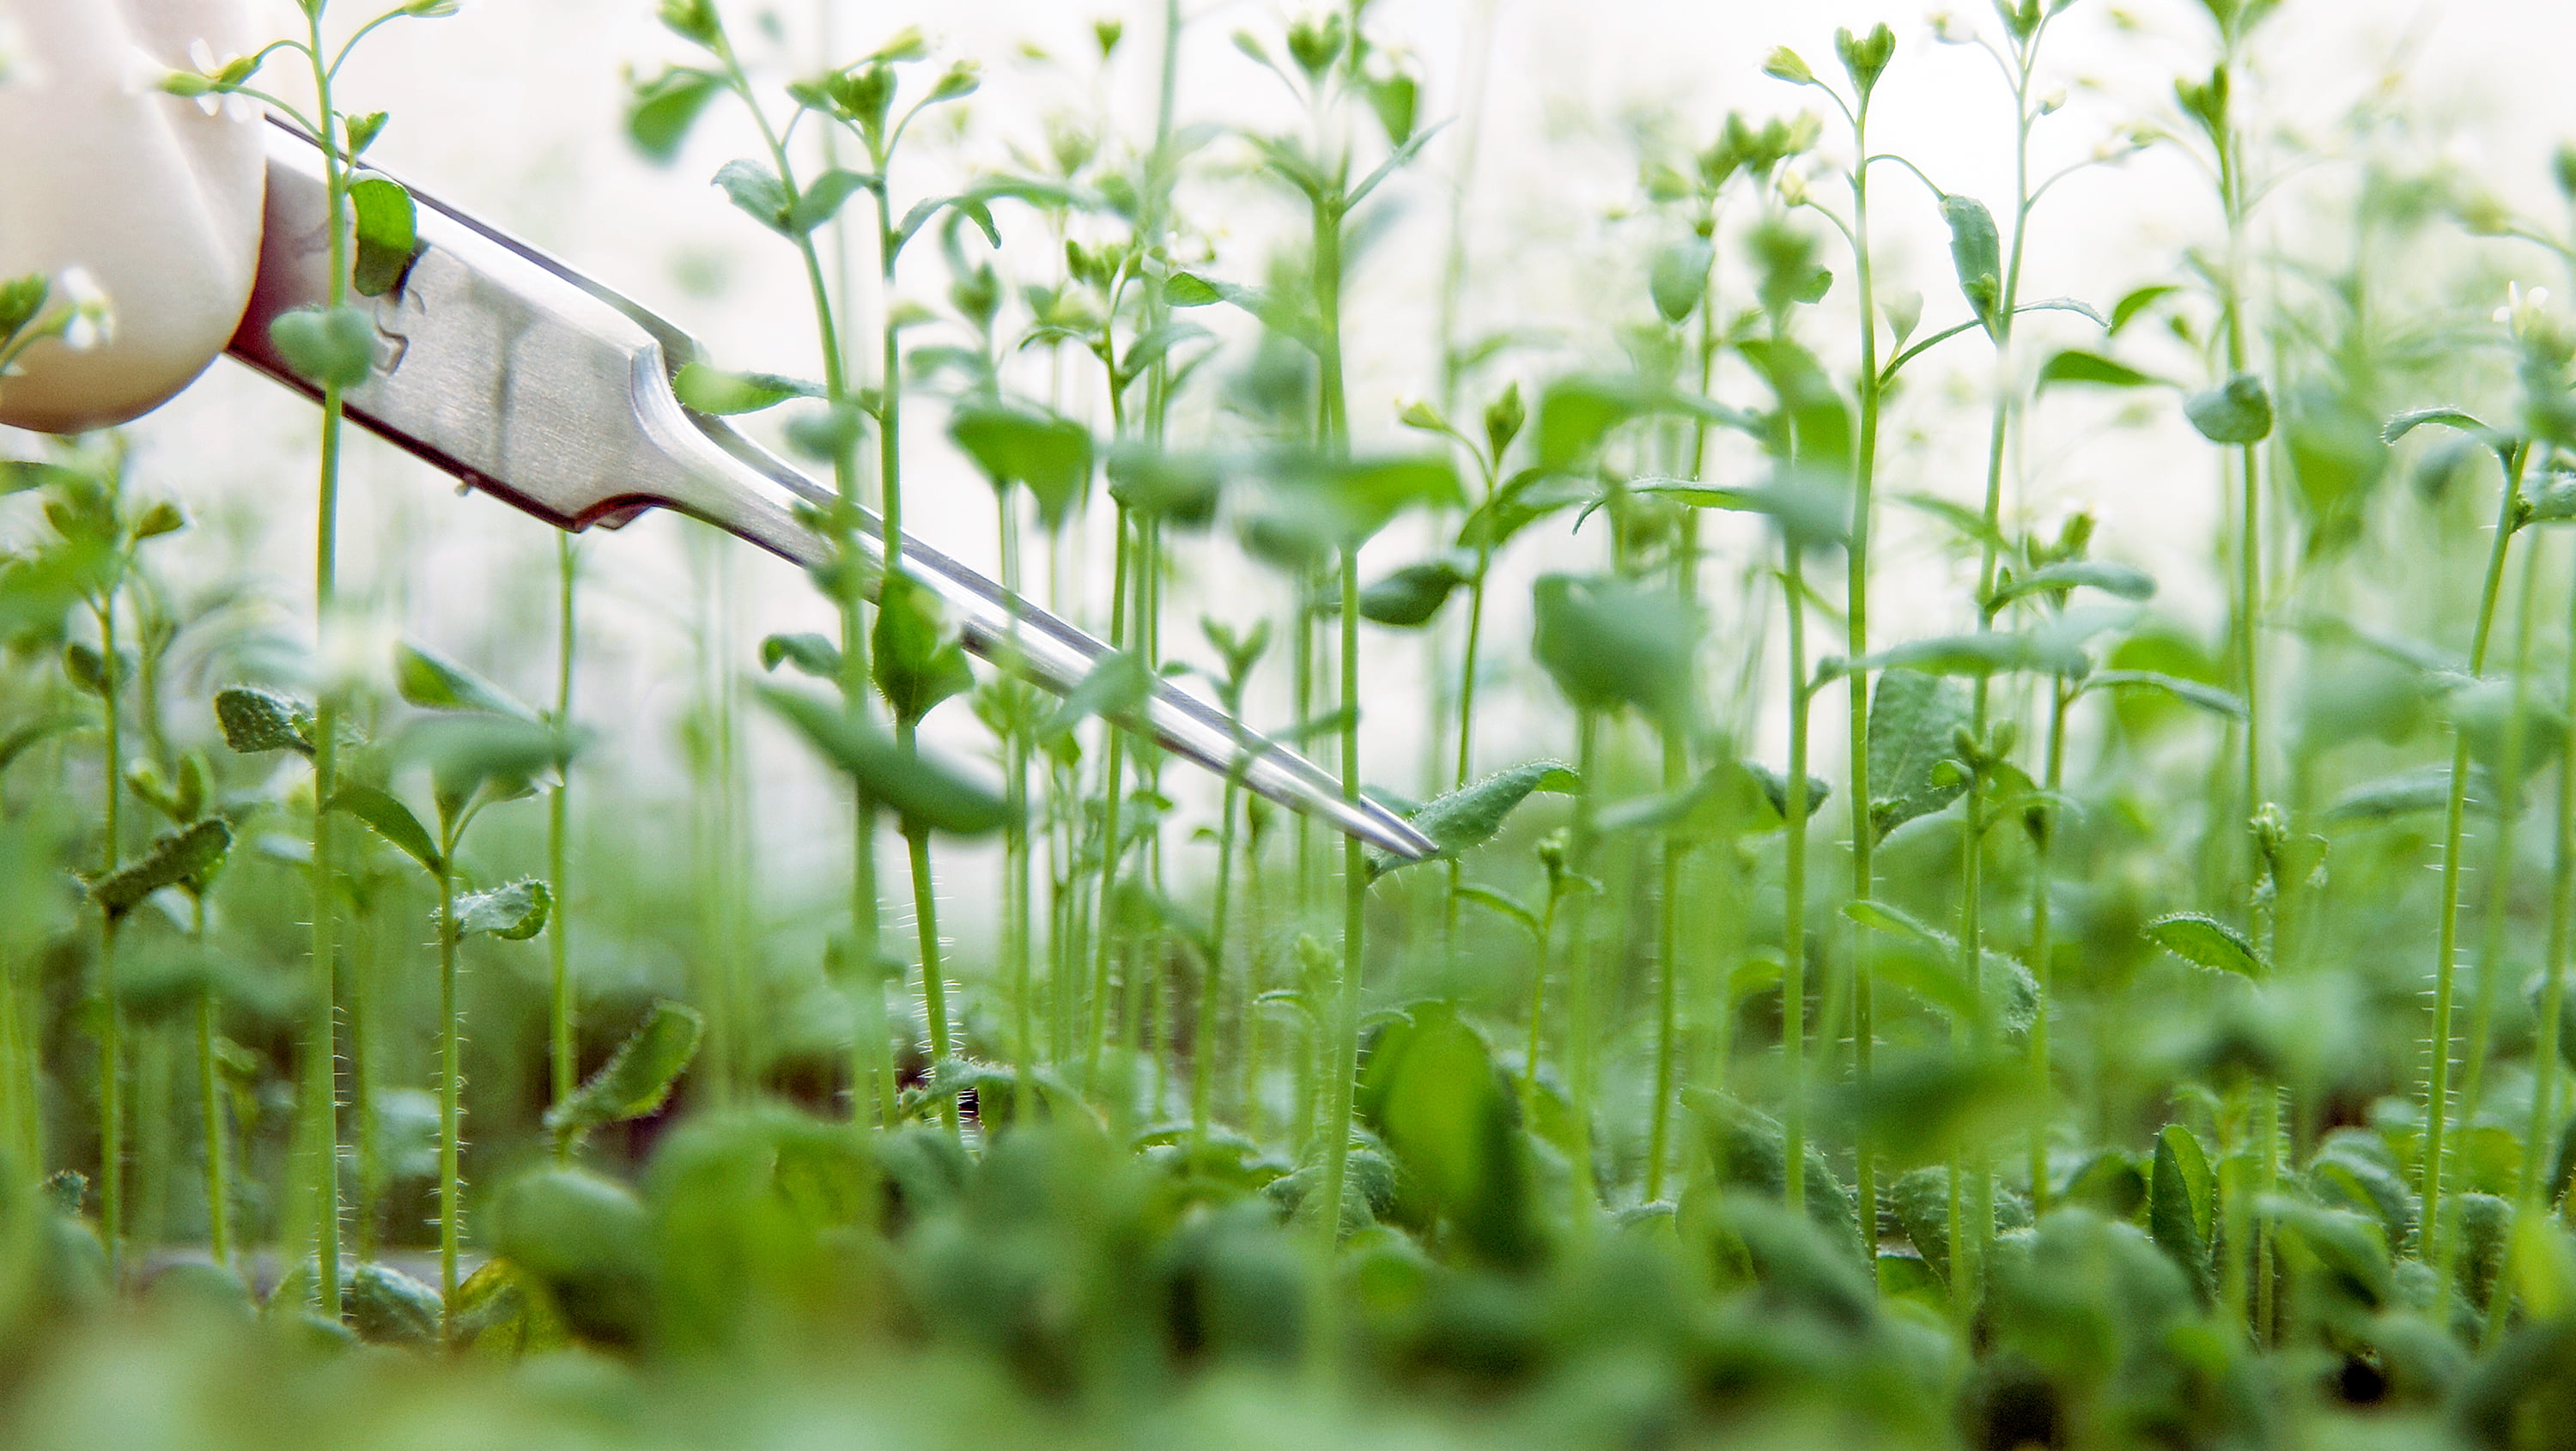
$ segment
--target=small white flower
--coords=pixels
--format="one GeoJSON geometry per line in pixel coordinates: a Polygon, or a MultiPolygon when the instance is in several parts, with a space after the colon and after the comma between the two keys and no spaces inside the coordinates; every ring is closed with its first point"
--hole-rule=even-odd
{"type": "Polygon", "coordinates": [[[2064,86],[2054,88],[2039,98],[2038,111],[2041,116],[2049,115],[2065,106],[2069,94],[2064,86]]]}
{"type": "Polygon", "coordinates": [[[75,351],[86,351],[112,340],[114,333],[113,310],[105,293],[85,266],[75,265],[64,270],[56,279],[57,293],[69,307],[59,333],[65,345],[75,351]]]}
{"type": "Polygon", "coordinates": [[[1796,172],[1783,169],[1777,175],[1776,187],[1782,201],[1786,206],[1795,207],[1806,204],[1809,199],[1809,190],[1805,178],[1796,172]]]}
{"type": "Polygon", "coordinates": [[[1976,35],[1974,28],[1951,11],[1940,10],[1931,13],[1928,18],[1935,40],[1945,44],[1958,45],[1975,43],[1976,35]]]}
{"type": "Polygon", "coordinates": [[[2508,284],[2506,304],[2492,314],[2493,321],[2506,327],[2513,338],[2524,343],[2553,347],[2560,346],[2558,324],[2548,310],[2550,294],[2546,287],[2536,287],[2526,290],[2515,282],[2508,284]]]}

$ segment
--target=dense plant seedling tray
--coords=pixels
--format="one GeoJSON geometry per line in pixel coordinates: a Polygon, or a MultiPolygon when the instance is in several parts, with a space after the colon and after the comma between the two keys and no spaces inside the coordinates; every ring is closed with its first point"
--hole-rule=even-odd
{"type": "MultiPolygon", "coordinates": [[[[677,196],[703,159],[742,233],[806,298],[793,350],[742,369],[668,352],[669,417],[773,447],[814,485],[791,518],[817,622],[735,650],[724,539],[706,535],[677,779],[608,767],[646,746],[584,623],[620,542],[559,535],[546,588],[493,631],[397,639],[338,560],[343,439],[373,418],[437,218],[366,153],[388,126],[338,66],[458,9],[301,0],[296,32],[159,78],[170,104],[269,113],[320,143],[319,295],[237,346],[319,403],[315,523],[310,596],[194,520],[189,483],[112,433],[10,440],[0,511],[0,1445],[261,1447],[1188,1446],[2544,1448],[2576,1442],[2576,1002],[2576,550],[2576,326],[2529,279],[2576,262],[2576,148],[2533,215],[2431,162],[2394,87],[2318,140],[2267,80],[2277,0],[2176,0],[2121,64],[2188,67],[2138,116],[2068,102],[2067,47],[2150,24],[2093,0],[2005,0],[1719,78],[1742,111],[1633,132],[1638,173],[1585,267],[1586,337],[1521,317],[1499,258],[1563,241],[1474,236],[1497,4],[1465,5],[1463,87],[1407,49],[1399,2],[1142,10],[1004,66],[902,29],[826,55],[801,21],[732,0],[663,0],[622,123],[677,196]],[[2105,296],[2052,296],[2063,182],[2170,162],[2186,244],[2105,296]],[[988,483],[1001,620],[965,629],[902,531],[960,474],[988,483]],[[1976,77],[1980,157],[1914,151],[1884,105],[1931,74],[1976,77]],[[773,779],[828,807],[827,884],[764,870],[759,793],[773,779]],[[1135,726],[1174,687],[1225,713],[1236,757],[1202,771],[1135,726]],[[1035,686],[1020,598],[1106,642],[1086,674],[1035,686]],[[2095,515],[2076,484],[2108,453],[2159,492],[2095,515]],[[1371,272],[1410,245],[1427,292],[1381,308],[1371,272]]],[[[0,282],[0,401],[115,315],[79,273],[0,282]]]]}

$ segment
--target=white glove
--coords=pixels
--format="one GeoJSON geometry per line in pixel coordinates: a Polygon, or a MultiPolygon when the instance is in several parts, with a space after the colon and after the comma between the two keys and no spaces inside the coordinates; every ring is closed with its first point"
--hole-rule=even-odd
{"type": "Polygon", "coordinates": [[[103,295],[113,327],[37,342],[19,357],[19,373],[0,379],[0,424],[64,433],[121,422],[157,406],[185,386],[225,347],[247,303],[258,260],[265,178],[263,140],[255,114],[239,103],[215,109],[156,89],[161,76],[248,51],[255,43],[245,0],[0,0],[0,281],[36,272],[53,280],[57,302],[92,285],[103,295]]]}

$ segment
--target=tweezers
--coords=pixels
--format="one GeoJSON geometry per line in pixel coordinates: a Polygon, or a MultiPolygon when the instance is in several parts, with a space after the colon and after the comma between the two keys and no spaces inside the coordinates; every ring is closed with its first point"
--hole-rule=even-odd
{"type": "MultiPolygon", "coordinates": [[[[401,285],[371,302],[377,337],[377,375],[343,396],[347,418],[462,482],[563,530],[619,526],[651,507],[687,514],[809,569],[828,558],[829,543],[797,516],[797,503],[832,508],[836,496],[720,419],[681,405],[672,379],[699,351],[689,336],[657,315],[550,256],[414,189],[419,247],[401,285]]],[[[1372,800],[1345,801],[1338,778],[1166,680],[1157,679],[1142,706],[1119,723],[1148,733],[1174,754],[1220,775],[1237,772],[1248,789],[1407,861],[1433,856],[1436,846],[1403,818],[1372,800]]],[[[328,297],[327,205],[321,151],[311,138],[283,123],[269,126],[265,232],[253,298],[228,350],[237,360],[306,395],[319,395],[271,346],[268,325],[281,314],[328,297]]],[[[906,533],[902,569],[945,601],[972,653],[1059,695],[1072,691],[1110,647],[906,533]]],[[[856,541],[871,581],[884,567],[881,520],[860,510],[856,541]]]]}

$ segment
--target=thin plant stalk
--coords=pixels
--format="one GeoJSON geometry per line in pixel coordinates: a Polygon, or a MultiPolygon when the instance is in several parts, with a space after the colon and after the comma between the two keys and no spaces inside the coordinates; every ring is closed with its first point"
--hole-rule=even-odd
{"type": "MultiPolygon", "coordinates": [[[[1991,632],[1998,612],[1993,600],[1997,580],[2003,487],[2009,445],[2022,398],[2012,371],[2012,333],[2032,208],[2029,155],[2035,115],[2030,95],[2034,65],[2048,21],[2044,14],[2008,67],[2015,112],[2015,181],[2010,244],[1990,327],[1994,345],[1994,387],[1981,518],[1983,524],[1978,581],[1978,631],[1991,632]]],[[[1961,928],[1962,975],[1971,985],[1971,1001],[1976,1004],[1971,1043],[1980,1062],[1988,1052],[1981,911],[1985,818],[1985,772],[1980,768],[1969,774],[1965,807],[1967,828],[1962,849],[1961,928]]],[[[1978,1281],[1993,1245],[1993,1181],[1981,1150],[1971,1168],[1970,1244],[1953,1243],[1954,1278],[1966,1303],[1974,1304],[1978,1281]]],[[[1980,675],[1973,687],[1973,731],[1980,743],[1989,739],[1991,681],[1980,675]]]]}
{"type": "MultiPolygon", "coordinates": [[[[208,1224],[210,1257],[217,1266],[229,1267],[231,1260],[229,1153],[217,1049],[218,1005],[212,990],[200,994],[196,1014],[197,1062],[204,1142],[204,1191],[208,1224]]],[[[202,947],[207,927],[206,907],[202,894],[191,893],[191,936],[202,947]]]]}
{"type": "MultiPolygon", "coordinates": [[[[1366,858],[1358,837],[1345,835],[1343,857],[1344,892],[1340,973],[1335,986],[1323,1121],[1322,1233],[1326,1247],[1336,1244],[1347,1175],[1351,1118],[1357,1073],[1359,1003],[1365,959],[1366,858]]],[[[1342,216],[1338,201],[1318,194],[1313,206],[1314,283],[1320,347],[1321,441],[1328,456],[1338,457],[1346,450],[1348,430],[1341,343],[1342,216]]],[[[1343,801],[1356,806],[1362,799],[1359,729],[1359,548],[1355,540],[1340,548],[1339,706],[1344,712],[1340,735],[1340,784],[1343,801]]]]}
{"type": "MultiPolygon", "coordinates": [[[[311,1168],[316,1230],[311,1291],[324,1318],[336,1322],[341,1315],[336,1036],[336,903],[332,879],[337,864],[331,802],[338,783],[339,692],[328,676],[336,609],[336,529],[344,408],[343,389],[327,383],[322,390],[323,415],[317,497],[315,588],[317,655],[326,673],[317,692],[312,761],[315,807],[312,824],[311,1014],[305,1047],[305,1108],[312,1123],[311,1168]]],[[[333,67],[323,63],[322,4],[308,7],[307,54],[312,63],[327,209],[328,306],[335,310],[347,304],[350,290],[348,160],[340,150],[340,124],[331,92],[333,67]]]]}
{"type": "MultiPolygon", "coordinates": [[[[2555,1119],[2562,1070],[2560,1037],[2571,936],[2571,919],[2576,919],[2576,721],[2572,721],[2562,742],[2558,780],[2548,932],[2533,1056],[2535,1077],[2531,1109],[2525,1133],[2517,1199],[2520,1213],[2534,1213],[2544,1207],[2543,1144],[2555,1119]]],[[[2568,676],[2564,698],[2576,702],[2576,585],[2570,587],[2568,676]]]]}
{"type": "MultiPolygon", "coordinates": [[[[119,914],[101,906],[99,973],[102,1008],[99,1044],[100,1204],[111,1281],[122,1276],[124,1243],[122,1045],[122,1014],[117,967],[119,914]]],[[[112,585],[96,607],[107,688],[101,697],[104,718],[102,878],[116,870],[120,861],[121,836],[122,758],[120,696],[123,683],[115,627],[115,590],[112,585]]]]}
{"type": "MultiPolygon", "coordinates": [[[[2500,799],[2495,813],[2481,935],[2479,980],[2471,1011],[2467,1053],[2460,1093],[2463,1117],[2474,1114],[2483,1097],[2484,1077],[2489,1061],[2496,996],[2506,969],[2506,947],[2515,839],[2510,799],[2500,799]]],[[[2526,547],[2518,593],[2509,713],[2506,720],[2499,763],[2499,796],[2516,794],[2527,763],[2527,714],[2530,691],[2529,675],[2543,551],[2536,547],[2526,547]]]]}
{"type": "Polygon", "coordinates": [[[1217,851],[1217,876],[1213,894],[1206,960],[1200,991],[1198,1020],[1192,1050],[1191,1120],[1194,1155],[1204,1153],[1211,1119],[1229,926],[1230,891],[1236,852],[1236,838],[1243,770],[1239,763],[1228,773],[1222,796],[1217,851]]]}
{"type": "MultiPolygon", "coordinates": [[[[1110,728],[1104,731],[1106,741],[1101,786],[1103,792],[1101,850],[1094,925],[1094,950],[1087,1049],[1087,1075],[1096,1088],[1109,1029],[1108,1017],[1116,920],[1115,901],[1118,873],[1123,855],[1121,812],[1126,733],[1110,728]]],[[[1113,651],[1126,648],[1131,530],[1126,505],[1119,504],[1114,519],[1115,538],[1109,644],[1113,651]]]]}
{"type": "MultiPolygon", "coordinates": [[[[577,1087],[578,1071],[574,996],[569,965],[568,912],[569,760],[558,764],[558,778],[549,792],[547,828],[548,886],[554,906],[548,925],[550,981],[549,1028],[552,1102],[566,1104],[577,1087]]],[[[552,722],[558,732],[569,731],[575,670],[577,563],[570,533],[557,533],[558,617],[556,696],[552,722]]],[[[558,1157],[569,1157],[572,1140],[569,1135],[557,1137],[558,1157]]]]}
{"type": "MultiPolygon", "coordinates": [[[[2471,754],[2469,736],[2455,726],[2453,755],[2445,809],[2435,991],[2423,1155],[2419,1175],[2422,1209],[2419,1217],[2427,1260],[2438,1263],[2445,1258],[2439,1236],[2446,1134],[2452,1109],[2450,1086],[2462,848],[2471,754]]],[[[2510,448],[2468,662],[2472,677],[2483,673],[2508,552],[2522,500],[2521,483],[2532,447],[2527,442],[2510,448]]]]}
{"type": "Polygon", "coordinates": [[[1812,694],[1808,681],[1804,634],[1805,586],[1801,548],[1790,540],[1783,574],[1789,678],[1789,732],[1785,814],[1782,1005],[1784,1198],[1794,1212],[1805,1204],[1806,1107],[1805,996],[1807,858],[1810,808],[1808,784],[1808,731],[1812,694]]]}
{"type": "Polygon", "coordinates": [[[458,1019],[458,933],[456,924],[453,858],[455,832],[449,831],[435,874],[440,895],[439,934],[440,1043],[439,1252],[441,1305],[440,1336],[442,1345],[453,1347],[458,1299],[462,1213],[461,1194],[461,1036],[458,1019]]]}
{"type": "MultiPolygon", "coordinates": [[[[1682,975],[1684,881],[1689,849],[1679,832],[1666,833],[1658,847],[1656,1035],[1653,1102],[1650,1110],[1645,1195],[1649,1202],[1662,1199],[1668,1165],[1678,1057],[1680,980],[1682,975]]],[[[1685,509],[1680,520],[1672,560],[1673,586],[1686,608],[1696,610],[1699,597],[1700,545],[1698,511],[1685,509]]],[[[1710,392],[1720,341],[1714,318],[1716,303],[1713,255],[1698,311],[1697,392],[1704,397],[1710,392]]],[[[1662,788],[1668,795],[1686,790],[1690,768],[1688,731],[1669,722],[1660,731],[1662,788]]],[[[1688,478],[1700,479],[1706,466],[1709,424],[1702,418],[1692,422],[1688,478]]]]}
{"type": "MultiPolygon", "coordinates": [[[[878,976],[880,924],[876,862],[876,806],[863,788],[854,791],[849,906],[853,932],[851,959],[860,1007],[853,1051],[851,1104],[854,1121],[864,1117],[862,1075],[877,1078],[880,1120],[892,1124],[897,1096],[895,1052],[883,1029],[883,988],[878,976]]],[[[885,574],[901,573],[902,539],[899,481],[899,361],[890,304],[896,258],[884,241],[892,235],[886,156],[876,155],[871,187],[881,248],[881,388],[877,413],[885,574]]],[[[859,406],[821,255],[810,231],[795,236],[818,333],[827,404],[836,418],[859,406]]],[[[868,642],[857,581],[844,580],[836,591],[842,666],[838,683],[847,710],[863,715],[869,692],[868,642]]],[[[729,42],[719,30],[714,49],[725,68],[725,78],[753,118],[780,179],[791,195],[798,194],[793,163],[729,42]]],[[[855,433],[844,432],[832,448],[836,508],[830,514],[830,526],[842,557],[855,553],[855,524],[861,504],[855,433]]],[[[846,242],[838,259],[848,294],[846,242]]],[[[565,610],[569,632],[570,593],[565,610]]]]}
{"type": "MultiPolygon", "coordinates": [[[[1032,1010],[1033,890],[1030,878],[1032,851],[1028,825],[1030,754],[1025,721],[1013,719],[1005,740],[1005,789],[1009,807],[1004,833],[1002,948],[1013,1020],[1014,1122],[1028,1123],[1034,1111],[1035,1021],[1032,1010]]],[[[1013,649],[1017,650],[1020,627],[1021,553],[1020,524],[1014,495],[1005,490],[997,494],[1002,582],[1009,605],[1009,630],[1013,649]]]]}
{"type": "MultiPolygon", "coordinates": [[[[1856,164],[1851,175],[1853,210],[1851,231],[1859,343],[1857,415],[1852,465],[1851,514],[1846,550],[1846,658],[1856,662],[1868,656],[1869,581],[1874,479],[1882,399],[1869,210],[1868,165],[1870,95],[1864,90],[1852,112],[1856,164]]],[[[1847,677],[1848,715],[1847,772],[1851,828],[1851,899],[1870,902],[1875,890],[1873,855],[1877,832],[1870,811],[1871,793],[1868,760],[1868,672],[1855,667],[1847,677]]],[[[1872,1070],[1875,1031],[1871,981],[1855,926],[1851,980],[1854,1078],[1860,1091],[1866,1093],[1872,1070]]],[[[1875,1150],[1865,1126],[1854,1131],[1855,1202],[1861,1206],[1862,1251],[1876,1254],[1875,1207],[1877,1202],[1875,1150]]]]}
{"type": "MultiPolygon", "coordinates": [[[[2029,1030],[2030,1089],[2033,1107],[2028,1149],[2030,1196],[2034,1220],[2044,1217],[2051,1205],[2052,1189],[2048,1167],[2048,1106],[2053,1097],[2048,1021],[2053,981],[2053,928],[2051,890],[2056,839],[2061,822],[2053,809],[2045,819],[2035,842],[2032,872],[2030,966],[2036,986],[2037,1011],[2029,1030]]],[[[2067,722],[2072,695],[2066,683],[2052,677],[2048,684],[2052,703],[2043,788],[2051,802],[2062,799],[2067,722]]]]}

